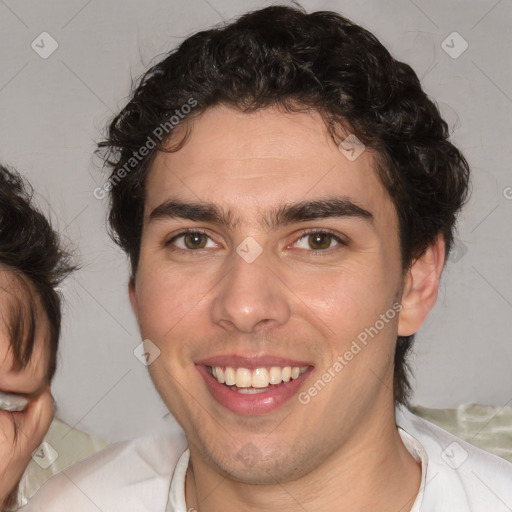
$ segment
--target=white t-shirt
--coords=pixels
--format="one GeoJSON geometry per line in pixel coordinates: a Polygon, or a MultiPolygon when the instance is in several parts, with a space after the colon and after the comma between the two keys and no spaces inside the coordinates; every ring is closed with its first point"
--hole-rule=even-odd
{"type": "MultiPolygon", "coordinates": [[[[185,440],[182,436],[178,438],[165,437],[145,438],[116,444],[63,471],[48,481],[22,511],[29,512],[187,512],[185,497],[185,477],[189,459],[185,440]]],[[[421,463],[422,473],[420,489],[416,498],[410,505],[410,512],[512,512],[512,463],[477,448],[471,445],[403,408],[398,408],[396,415],[396,423],[405,446],[414,458],[421,463]]]]}

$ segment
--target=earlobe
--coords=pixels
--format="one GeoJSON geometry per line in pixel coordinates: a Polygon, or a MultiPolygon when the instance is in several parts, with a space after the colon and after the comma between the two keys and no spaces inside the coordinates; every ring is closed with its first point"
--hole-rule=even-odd
{"type": "Polygon", "coordinates": [[[445,259],[445,246],[444,237],[439,233],[435,243],[428,247],[424,253],[412,263],[404,282],[404,290],[402,296],[402,309],[400,313],[398,328],[398,336],[408,336],[413,334],[418,331],[428,314],[435,304],[441,275],[445,259]]]}

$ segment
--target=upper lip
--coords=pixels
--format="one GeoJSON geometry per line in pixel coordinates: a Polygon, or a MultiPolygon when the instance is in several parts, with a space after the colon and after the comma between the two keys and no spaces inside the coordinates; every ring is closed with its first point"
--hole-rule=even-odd
{"type": "Polygon", "coordinates": [[[195,364],[213,367],[229,367],[253,369],[267,367],[287,367],[285,366],[297,367],[312,366],[310,362],[291,359],[287,357],[272,355],[248,355],[226,354],[224,355],[217,355],[196,361],[195,364]]]}

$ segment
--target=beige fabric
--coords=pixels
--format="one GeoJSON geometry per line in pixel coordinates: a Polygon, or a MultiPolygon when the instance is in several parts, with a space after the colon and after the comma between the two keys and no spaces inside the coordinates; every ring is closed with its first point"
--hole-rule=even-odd
{"type": "Polygon", "coordinates": [[[47,480],[57,473],[76,462],[104,448],[108,443],[88,434],[82,432],[55,418],[43,442],[49,445],[34,452],[32,459],[20,483],[20,504],[24,505],[47,480]]]}
{"type": "Polygon", "coordinates": [[[453,434],[474,445],[508,460],[512,462],[512,406],[495,406],[470,403],[461,405],[456,409],[433,409],[417,406],[411,408],[412,412],[437,425],[453,434]]]}

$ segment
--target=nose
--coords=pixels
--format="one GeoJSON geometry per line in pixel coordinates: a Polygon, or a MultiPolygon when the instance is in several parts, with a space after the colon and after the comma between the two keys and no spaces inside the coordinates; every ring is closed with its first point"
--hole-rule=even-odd
{"type": "Polygon", "coordinates": [[[255,261],[249,263],[237,254],[233,253],[230,258],[230,267],[228,272],[217,288],[217,292],[211,303],[211,317],[213,322],[229,330],[236,330],[246,333],[251,333],[263,328],[277,327],[286,323],[290,316],[290,300],[286,286],[276,277],[276,272],[270,268],[270,263],[263,252],[255,261]]]}

